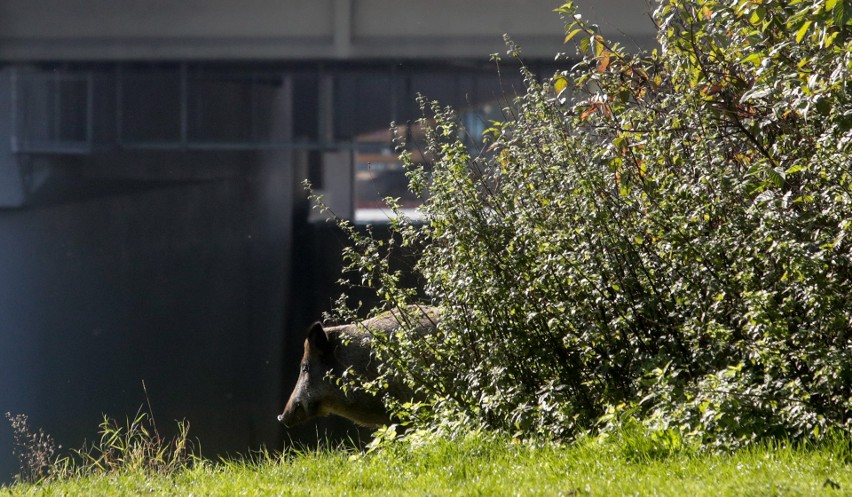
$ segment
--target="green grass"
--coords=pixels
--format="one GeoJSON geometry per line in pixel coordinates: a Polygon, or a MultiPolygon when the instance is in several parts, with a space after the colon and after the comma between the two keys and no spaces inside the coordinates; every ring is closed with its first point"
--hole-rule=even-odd
{"type": "Polygon", "coordinates": [[[612,442],[590,441],[561,446],[553,445],[536,446],[479,436],[460,441],[430,441],[419,444],[399,443],[365,454],[344,450],[292,452],[282,456],[263,455],[245,460],[218,462],[200,460],[169,472],[127,469],[107,472],[81,471],[77,476],[0,488],[0,495],[20,496],[51,495],[309,495],[313,496],[374,495],[554,495],[577,496],[642,495],[701,496],[852,495],[852,452],[848,438],[809,447],[767,446],[742,450],[729,455],[703,454],[685,448],[663,453],[652,449],[640,439],[612,442]]]}

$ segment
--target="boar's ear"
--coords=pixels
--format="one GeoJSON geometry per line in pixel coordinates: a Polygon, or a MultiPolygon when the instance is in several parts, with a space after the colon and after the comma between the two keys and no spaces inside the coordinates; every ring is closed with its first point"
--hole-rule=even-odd
{"type": "Polygon", "coordinates": [[[325,353],[330,347],[330,342],[327,335],[320,322],[315,322],[309,329],[307,335],[307,341],[310,349],[319,353],[325,353]]]}

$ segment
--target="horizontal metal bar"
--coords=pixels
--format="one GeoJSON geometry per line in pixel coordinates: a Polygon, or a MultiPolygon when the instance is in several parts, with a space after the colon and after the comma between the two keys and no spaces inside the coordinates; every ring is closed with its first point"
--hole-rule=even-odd
{"type": "Polygon", "coordinates": [[[52,142],[48,143],[28,142],[22,142],[20,139],[15,142],[15,146],[13,149],[13,153],[22,155],[27,154],[43,154],[66,155],[84,155],[93,153],[93,147],[88,142],[52,142]]]}
{"type": "Polygon", "coordinates": [[[347,141],[327,143],[309,142],[264,142],[260,143],[222,142],[189,142],[183,143],[179,141],[169,142],[132,142],[124,141],[116,144],[104,144],[92,146],[84,142],[79,144],[71,143],[35,143],[31,142],[23,143],[19,142],[15,152],[21,154],[33,153],[42,154],[83,154],[114,150],[151,150],[174,151],[265,151],[277,150],[332,151],[343,150],[366,151],[383,151],[391,149],[390,144],[371,142],[351,142],[347,141]]]}

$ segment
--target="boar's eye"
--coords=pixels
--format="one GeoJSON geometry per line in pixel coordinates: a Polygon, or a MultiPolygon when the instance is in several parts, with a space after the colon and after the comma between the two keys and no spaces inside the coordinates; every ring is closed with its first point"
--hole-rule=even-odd
{"type": "Polygon", "coordinates": [[[306,373],[309,372],[310,366],[310,364],[306,362],[301,364],[301,371],[302,373],[306,373]]]}

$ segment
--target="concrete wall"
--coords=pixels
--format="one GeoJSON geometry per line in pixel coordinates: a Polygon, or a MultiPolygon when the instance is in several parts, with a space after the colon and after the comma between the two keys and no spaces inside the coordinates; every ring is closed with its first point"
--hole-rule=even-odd
{"type": "Polygon", "coordinates": [[[13,102],[11,89],[12,83],[7,70],[0,69],[0,116],[7,116],[0,119],[0,208],[7,206],[20,205],[24,200],[24,184],[16,158],[12,154],[12,144],[9,137],[13,136],[13,124],[11,120],[13,102]]]}
{"type": "MultiPolygon", "coordinates": [[[[111,150],[76,155],[12,154],[9,145],[9,114],[0,113],[0,172],[4,186],[0,191],[0,411],[27,414],[33,427],[41,427],[67,449],[80,447],[84,439],[95,439],[102,413],[122,420],[147,403],[142,386],[144,380],[160,430],[174,431],[176,419],[188,419],[206,454],[243,453],[262,444],[278,447],[283,431],[274,418],[283,405],[282,362],[287,323],[294,208],[305,197],[295,179],[301,173],[290,150],[251,151],[111,150]]],[[[269,126],[287,137],[293,128],[289,85],[267,95],[269,126]]],[[[9,424],[3,418],[0,422],[0,482],[7,480],[16,469],[9,424]]],[[[8,86],[0,86],[0,102],[9,101],[8,86]]]]}
{"type": "MultiPolygon", "coordinates": [[[[551,10],[562,3],[557,0],[437,0],[425,2],[389,0],[213,0],[28,0],[0,0],[0,60],[107,60],[288,59],[465,58],[486,59],[490,53],[505,51],[502,35],[507,32],[521,45],[529,58],[551,59],[561,47],[563,22],[551,10]]],[[[654,27],[646,15],[652,8],[642,0],[577,0],[583,15],[601,24],[603,32],[647,47],[654,41],[654,27]]]]}
{"type": "MultiPolygon", "coordinates": [[[[0,412],[25,413],[66,447],[78,447],[84,437],[93,438],[102,413],[123,419],[145,403],[141,381],[145,381],[160,428],[174,428],[173,419],[191,419],[193,435],[202,439],[207,452],[244,451],[261,443],[276,445],[280,433],[273,416],[281,406],[281,360],[285,321],[285,307],[291,220],[290,198],[279,192],[292,190],[292,171],[287,164],[252,165],[249,157],[235,158],[234,170],[241,172],[230,177],[171,184],[140,184],[66,202],[0,211],[0,369],[0,412]]],[[[0,482],[14,469],[8,423],[0,423],[0,482]]]]}

